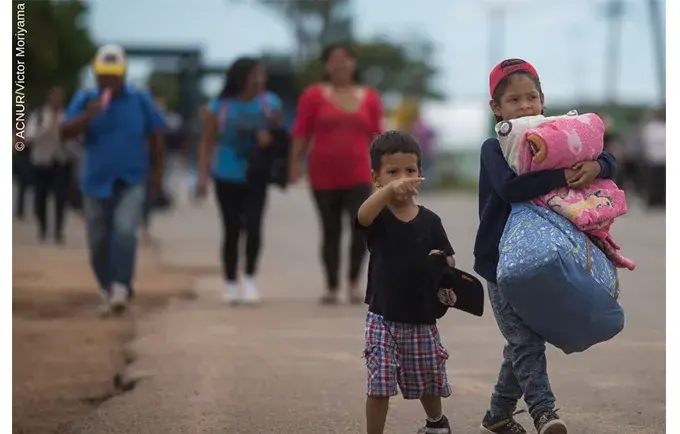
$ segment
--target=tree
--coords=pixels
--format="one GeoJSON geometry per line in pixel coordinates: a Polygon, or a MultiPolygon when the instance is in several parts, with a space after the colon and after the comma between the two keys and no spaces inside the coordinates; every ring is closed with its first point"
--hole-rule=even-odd
{"type": "MultiPolygon", "coordinates": [[[[77,0],[26,1],[25,4],[25,26],[27,31],[24,36],[26,44],[24,61],[26,68],[26,79],[25,90],[29,107],[34,107],[42,101],[50,87],[60,84],[67,97],[74,93],[80,82],[80,74],[83,68],[91,62],[94,56],[96,49],[85,23],[88,7],[85,2],[77,0]]],[[[14,24],[16,29],[18,13],[14,13],[14,24]]],[[[16,45],[17,35],[13,36],[16,45]]]]}
{"type": "Polygon", "coordinates": [[[322,46],[335,41],[350,39],[352,31],[351,26],[352,22],[349,12],[350,0],[259,0],[265,5],[278,13],[291,27],[297,41],[297,62],[303,62],[318,55],[322,46]]]}
{"type": "MultiPolygon", "coordinates": [[[[382,38],[366,41],[355,41],[353,45],[357,53],[360,67],[366,81],[383,92],[392,91],[397,92],[407,97],[426,98],[437,98],[443,96],[432,86],[432,81],[437,71],[431,66],[433,50],[431,42],[417,35],[409,35],[402,44],[382,38]]],[[[323,46],[335,42],[352,40],[352,19],[349,0],[259,0],[278,13],[291,27],[297,41],[297,64],[302,65],[298,75],[296,89],[298,93],[311,82],[318,81],[322,75],[322,66],[317,59],[323,46]]]]}
{"type": "MultiPolygon", "coordinates": [[[[356,41],[351,44],[357,55],[358,64],[364,81],[378,89],[381,93],[390,92],[395,92],[407,98],[425,98],[438,99],[443,96],[433,85],[432,81],[437,72],[431,65],[431,58],[433,51],[431,44],[425,40],[410,36],[410,42],[404,44],[394,43],[384,39],[377,39],[366,42],[360,42],[356,41]]],[[[319,80],[322,76],[323,66],[318,58],[309,61],[303,66],[298,74],[296,86],[299,92],[308,85],[319,80]]]]}

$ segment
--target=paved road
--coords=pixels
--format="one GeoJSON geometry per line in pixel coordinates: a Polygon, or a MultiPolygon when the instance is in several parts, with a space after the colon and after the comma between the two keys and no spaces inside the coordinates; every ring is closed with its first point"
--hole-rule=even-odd
{"type": "MultiPolygon", "coordinates": [[[[199,266],[210,275],[197,281],[198,300],[174,303],[167,310],[140,319],[137,340],[132,344],[139,356],[129,373],[144,378],[133,392],[106,402],[92,416],[74,426],[72,432],[86,434],[121,433],[279,433],[283,434],[362,433],[365,371],[361,357],[365,307],[323,308],[316,303],[323,284],[317,255],[318,229],[307,191],[299,187],[285,195],[272,193],[266,228],[266,246],[259,283],[267,300],[258,308],[229,308],[219,303],[220,283],[217,255],[220,232],[213,204],[192,209],[186,208],[157,221],[157,231],[164,237],[163,254],[166,262],[175,266],[199,266]]],[[[620,336],[583,354],[566,356],[550,348],[549,359],[551,378],[564,417],[574,433],[603,434],[656,434],[665,432],[665,214],[651,214],[635,208],[615,225],[615,235],[628,256],[639,262],[636,272],[622,272],[622,300],[627,312],[627,328],[620,336]]],[[[456,433],[476,433],[500,364],[502,341],[490,314],[480,319],[453,312],[442,321],[440,329],[451,356],[448,366],[454,393],[444,404],[456,433]]],[[[476,204],[473,196],[449,196],[423,198],[423,202],[442,216],[462,267],[471,270],[473,237],[476,229],[476,204]]],[[[417,403],[393,399],[387,432],[393,434],[414,433],[423,417],[417,403]]],[[[529,419],[519,416],[528,428],[529,419]]]]}

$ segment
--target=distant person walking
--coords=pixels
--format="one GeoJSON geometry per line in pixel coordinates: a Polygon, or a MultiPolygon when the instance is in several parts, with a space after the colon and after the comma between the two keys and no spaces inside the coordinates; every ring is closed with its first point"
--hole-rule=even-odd
{"type": "Polygon", "coordinates": [[[365,237],[353,224],[360,205],[371,195],[372,185],[369,149],[372,138],[382,132],[383,110],[379,94],[372,88],[359,84],[355,55],[348,45],[330,45],[324,49],[321,57],[325,71],[322,82],[310,85],[304,92],[299,101],[296,121],[293,130],[294,139],[290,163],[290,182],[297,182],[301,172],[300,161],[303,156],[307,157],[308,177],[322,227],[321,255],[326,279],[326,292],[320,301],[324,304],[338,304],[339,275],[341,248],[342,220],[346,214],[352,232],[349,256],[348,291],[349,301],[358,305],[364,300],[357,283],[366,252],[365,237]]]}
{"type": "MultiPolygon", "coordinates": [[[[70,103],[62,130],[64,137],[75,137],[82,133],[84,153],[80,181],[80,185],[84,198],[84,211],[91,264],[100,287],[103,301],[103,313],[124,311],[134,295],[133,282],[137,248],[137,235],[145,201],[149,168],[149,146],[155,155],[154,162],[163,162],[163,147],[162,131],[165,125],[164,120],[148,93],[135,89],[125,84],[126,56],[122,47],[107,44],[99,49],[94,62],[94,69],[98,84],[96,88],[79,91],[70,103]]],[[[154,195],[159,191],[162,178],[162,164],[157,164],[152,173],[150,194],[154,195]]]]}
{"type": "Polygon", "coordinates": [[[209,104],[208,110],[204,112],[204,129],[199,151],[198,197],[203,197],[207,193],[209,178],[213,179],[223,227],[222,256],[223,269],[227,284],[224,293],[224,300],[230,303],[256,303],[260,301],[260,294],[255,283],[255,279],[262,245],[262,229],[267,198],[268,180],[255,175],[255,159],[275,144],[271,131],[281,123],[281,101],[276,95],[265,90],[267,75],[265,64],[254,58],[240,58],[233,63],[227,71],[225,85],[218,98],[209,104]],[[245,251],[245,266],[242,291],[239,291],[238,281],[239,243],[242,233],[246,236],[245,251]]]}
{"type": "Polygon", "coordinates": [[[646,168],[644,172],[644,191],[648,206],[653,207],[664,207],[666,200],[666,112],[664,107],[651,113],[647,121],[642,128],[642,150],[646,168]]]}
{"type": "Polygon", "coordinates": [[[64,243],[64,220],[69,191],[71,171],[71,158],[65,142],[61,137],[61,124],[65,115],[63,105],[62,90],[58,87],[53,87],[49,92],[46,103],[37,109],[29,116],[26,131],[27,141],[31,147],[31,159],[34,169],[34,196],[35,204],[34,208],[38,225],[38,237],[41,242],[46,241],[48,230],[47,203],[50,196],[54,196],[54,221],[53,234],[55,242],[59,244],[64,243]]]}
{"type": "Polygon", "coordinates": [[[437,185],[435,160],[437,151],[436,146],[436,136],[435,132],[428,124],[423,121],[420,111],[420,103],[415,100],[405,100],[396,112],[395,117],[396,129],[408,132],[420,143],[421,153],[422,175],[425,179],[421,185],[421,190],[425,190],[433,188],[437,185]]]}
{"type": "MultiPolygon", "coordinates": [[[[13,145],[12,165],[13,179],[17,186],[17,195],[15,205],[15,215],[18,220],[24,220],[26,216],[26,198],[29,191],[33,186],[34,182],[33,166],[31,160],[31,147],[29,143],[22,151],[17,151],[13,145]]],[[[15,142],[17,132],[15,127],[12,139],[12,146],[15,142]]]]}

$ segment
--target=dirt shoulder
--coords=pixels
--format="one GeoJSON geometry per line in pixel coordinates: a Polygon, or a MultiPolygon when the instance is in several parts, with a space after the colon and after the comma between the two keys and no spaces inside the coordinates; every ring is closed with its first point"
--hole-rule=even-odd
{"type": "Polygon", "coordinates": [[[116,392],[113,382],[115,374],[122,371],[131,356],[125,350],[125,345],[134,335],[135,319],[151,309],[162,307],[172,297],[189,298],[193,295],[191,290],[194,276],[162,269],[157,253],[153,248],[142,249],[139,255],[136,281],[137,295],[133,311],[123,317],[101,320],[96,309],[99,301],[96,284],[89,267],[82,230],[79,226],[69,231],[76,235],[69,238],[67,246],[37,245],[33,238],[34,228],[30,223],[13,224],[13,306],[12,347],[13,377],[13,434],[60,433],[73,421],[89,413],[102,401],[116,392]]]}

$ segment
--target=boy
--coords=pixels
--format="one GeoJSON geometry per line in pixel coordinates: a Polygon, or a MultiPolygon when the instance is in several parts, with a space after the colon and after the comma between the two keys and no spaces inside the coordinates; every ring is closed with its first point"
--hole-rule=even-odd
{"type": "Polygon", "coordinates": [[[366,419],[368,434],[383,434],[390,397],[397,395],[397,384],[405,399],[420,399],[427,416],[426,425],[418,432],[424,434],[451,434],[449,422],[442,412],[441,398],[450,396],[451,392],[447,379],[445,365],[448,355],[440,340],[435,318],[430,309],[432,299],[436,297],[437,288],[432,288],[427,272],[427,257],[431,254],[446,254],[448,266],[454,266],[453,251],[439,217],[428,209],[415,203],[413,197],[418,194],[418,186],[422,183],[420,149],[418,143],[410,134],[398,131],[388,131],[374,138],[370,150],[372,178],[377,191],[364,202],[358,211],[356,225],[365,231],[370,257],[368,272],[368,282],[365,301],[369,306],[366,319],[364,355],[368,372],[366,419]]]}

